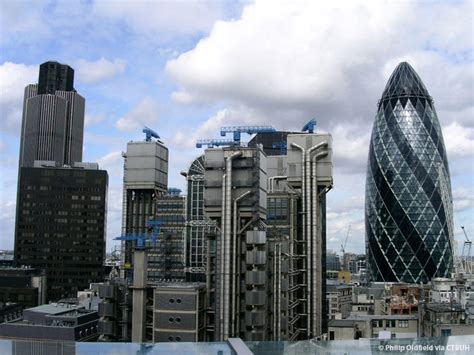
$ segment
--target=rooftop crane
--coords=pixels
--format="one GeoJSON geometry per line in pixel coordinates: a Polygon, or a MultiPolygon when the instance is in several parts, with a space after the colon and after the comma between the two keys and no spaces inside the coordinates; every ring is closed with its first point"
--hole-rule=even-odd
{"type": "MultiPolygon", "coordinates": [[[[150,239],[154,247],[156,244],[156,240],[160,233],[161,221],[151,220],[147,222],[148,229],[152,234],[127,234],[114,238],[114,240],[129,241],[136,241],[135,253],[140,252],[146,252],[146,241],[150,239]]],[[[133,278],[133,274],[132,265],[125,263],[124,267],[127,279],[131,281],[133,278]]]]}
{"type": "Polygon", "coordinates": [[[316,121],[317,120],[313,118],[304,125],[302,129],[302,132],[314,133],[315,128],[317,123],[316,121]]]}
{"type": "Polygon", "coordinates": [[[169,187],[167,191],[169,195],[175,196],[179,196],[181,194],[182,190],[178,188],[173,187],[169,187]]]}
{"type": "Polygon", "coordinates": [[[271,126],[229,126],[225,127],[222,127],[220,132],[221,136],[226,136],[227,133],[233,133],[233,140],[236,142],[240,143],[241,137],[241,133],[253,134],[258,133],[263,133],[276,132],[276,129],[271,126]]]}
{"type": "Polygon", "coordinates": [[[145,140],[147,141],[151,141],[151,137],[152,138],[160,139],[160,135],[159,137],[158,133],[151,129],[146,126],[145,125],[142,131],[146,136],[145,140]]]}
{"type": "Polygon", "coordinates": [[[157,238],[159,236],[160,232],[161,221],[152,220],[147,222],[147,226],[151,232],[151,234],[127,234],[114,238],[114,240],[129,241],[136,241],[137,243],[135,249],[145,249],[146,240],[150,240],[155,247],[157,238]]]}
{"type": "Polygon", "coordinates": [[[196,148],[201,148],[204,146],[211,148],[219,146],[235,145],[239,144],[233,140],[227,139],[201,139],[196,142],[196,148]]]}
{"type": "Polygon", "coordinates": [[[462,254],[461,258],[465,273],[470,274],[473,272],[472,267],[471,253],[472,241],[470,241],[465,230],[464,226],[461,226],[463,232],[466,239],[463,246],[462,254]]]}

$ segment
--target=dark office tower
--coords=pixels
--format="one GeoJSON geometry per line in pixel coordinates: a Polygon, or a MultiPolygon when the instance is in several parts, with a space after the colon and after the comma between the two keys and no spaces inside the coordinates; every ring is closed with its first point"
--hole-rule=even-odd
{"type": "Polygon", "coordinates": [[[73,85],[74,77],[74,70],[70,67],[68,65],[64,65],[54,61],[49,61],[40,65],[39,77],[38,84],[38,94],[50,94],[54,95],[58,91],[74,91],[73,85]]]}
{"type": "Polygon", "coordinates": [[[21,135],[19,167],[32,167],[34,160],[56,161],[57,163],[71,165],[82,160],[85,99],[75,91],[73,87],[74,70],[68,66],[54,62],[46,62],[41,65],[38,84],[28,85],[25,89],[21,135]]]}
{"type": "Polygon", "coordinates": [[[15,236],[15,262],[17,266],[26,265],[46,271],[48,300],[55,301],[67,297],[76,297],[78,291],[89,287],[90,283],[103,281],[103,262],[105,255],[107,190],[108,176],[106,171],[98,169],[97,163],[75,163],[72,168],[56,167],[54,162],[44,162],[36,161],[34,167],[21,167],[15,236]]]}
{"type": "Polygon", "coordinates": [[[408,63],[404,62],[399,64],[391,76],[379,102],[370,144],[367,170],[365,218],[366,224],[366,243],[369,278],[373,281],[411,282],[416,283],[429,281],[432,277],[448,277],[453,269],[453,219],[450,177],[446,153],[441,130],[432,99],[418,75],[408,63]]]}

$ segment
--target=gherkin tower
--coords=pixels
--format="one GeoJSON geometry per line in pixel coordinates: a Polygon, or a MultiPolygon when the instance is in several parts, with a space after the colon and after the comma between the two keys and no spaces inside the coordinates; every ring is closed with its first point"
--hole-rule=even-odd
{"type": "Polygon", "coordinates": [[[365,208],[366,240],[369,279],[373,281],[425,283],[435,277],[448,277],[453,270],[453,220],[451,186],[448,163],[440,125],[438,120],[433,101],[417,73],[408,63],[402,62],[396,68],[389,79],[378,105],[370,143],[367,172],[365,208]]]}

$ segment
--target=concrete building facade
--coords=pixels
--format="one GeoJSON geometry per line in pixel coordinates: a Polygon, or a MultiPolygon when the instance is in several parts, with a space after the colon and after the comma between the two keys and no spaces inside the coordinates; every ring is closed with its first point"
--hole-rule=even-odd
{"type": "MultiPolygon", "coordinates": [[[[155,140],[152,139],[143,141],[132,141],[127,144],[127,151],[123,153],[124,161],[123,195],[122,218],[122,235],[141,234],[146,234],[148,231],[148,221],[154,219],[156,215],[156,199],[158,195],[166,194],[168,182],[168,148],[159,140],[155,140]]],[[[128,241],[122,241],[122,263],[126,270],[131,270],[133,266],[133,248],[136,242],[128,241]]]]}
{"type": "MultiPolygon", "coordinates": [[[[298,133],[285,135],[286,154],[268,156],[259,148],[230,147],[221,149],[209,149],[205,151],[204,160],[205,171],[204,208],[205,215],[218,226],[218,233],[208,241],[208,288],[211,292],[210,299],[209,329],[215,340],[236,336],[249,340],[285,339],[296,340],[320,336],[326,328],[325,278],[326,262],[325,225],[325,195],[332,186],[332,143],[330,135],[298,133]]],[[[274,144],[266,141],[268,148],[274,144]]]]}

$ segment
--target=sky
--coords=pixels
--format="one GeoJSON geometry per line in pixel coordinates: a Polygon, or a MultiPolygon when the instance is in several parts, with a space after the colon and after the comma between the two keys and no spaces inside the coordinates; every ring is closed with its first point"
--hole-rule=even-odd
{"type": "Polygon", "coordinates": [[[474,240],[474,148],[473,25],[474,1],[361,1],[197,1],[127,1],[95,0],[71,1],[1,0],[0,12],[0,249],[13,249],[17,177],[22,103],[25,85],[37,82],[39,64],[52,59],[75,68],[75,88],[86,100],[83,161],[96,162],[109,173],[107,236],[107,250],[119,244],[112,239],[120,234],[123,167],[122,153],[130,140],[144,140],[142,129],[145,124],[157,131],[168,148],[170,161],[169,186],[185,189],[185,180],[180,174],[202,151],[194,147],[198,138],[218,138],[220,126],[266,124],[281,130],[299,130],[310,118],[317,118],[317,131],[332,133],[334,154],[334,187],[327,196],[327,221],[328,249],[339,252],[349,230],[346,252],[365,252],[364,203],[366,167],[369,141],[378,101],[389,76],[399,62],[408,61],[419,74],[433,98],[442,128],[450,166],[454,207],[454,235],[460,249],[464,240],[461,225],[474,240]]]}

